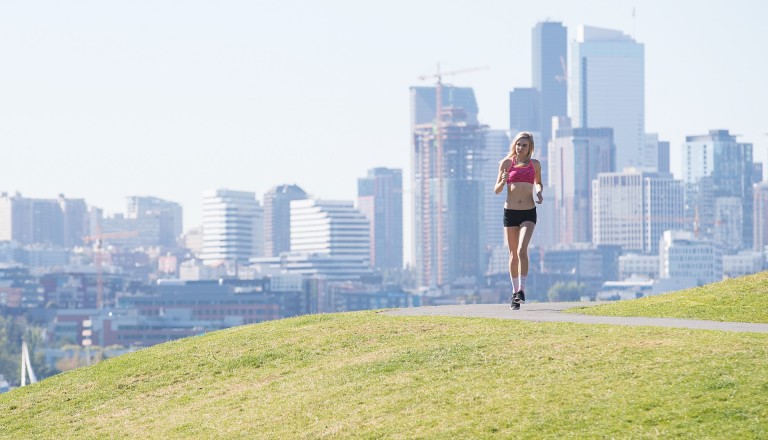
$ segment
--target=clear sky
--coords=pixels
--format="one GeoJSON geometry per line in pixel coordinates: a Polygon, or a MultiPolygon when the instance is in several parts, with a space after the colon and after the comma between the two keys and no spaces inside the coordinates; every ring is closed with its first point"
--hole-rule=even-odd
{"type": "Polygon", "coordinates": [[[645,44],[646,82],[646,129],[671,142],[673,154],[687,135],[707,133],[711,129],[728,129],[755,145],[756,160],[768,160],[768,25],[768,3],[762,0],[534,1],[441,0],[381,1],[89,0],[0,0],[0,191],[19,192],[28,197],[53,198],[60,192],[114,212],[124,212],[126,195],[151,195],[179,202],[185,209],[185,229],[200,224],[202,191],[223,188],[263,193],[277,184],[296,183],[315,196],[328,199],[355,199],[357,179],[376,166],[403,168],[406,186],[410,188],[409,86],[433,84],[417,77],[435,72],[438,61],[446,71],[487,65],[488,69],[445,78],[445,83],[475,88],[482,122],[494,128],[508,128],[508,91],[531,85],[531,29],[539,20],[563,21],[572,40],[579,24],[622,30],[645,44]]]}

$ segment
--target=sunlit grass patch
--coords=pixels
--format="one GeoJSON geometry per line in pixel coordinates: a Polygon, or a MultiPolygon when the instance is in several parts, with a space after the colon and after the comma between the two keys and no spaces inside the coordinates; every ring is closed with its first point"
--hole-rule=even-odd
{"type": "Polygon", "coordinates": [[[570,309],[566,312],[608,316],[632,316],[677,318],[735,322],[768,323],[768,270],[757,274],[727,280],[677,292],[647,297],[635,300],[628,300],[588,307],[570,309]]]}
{"type": "Polygon", "coordinates": [[[441,317],[396,317],[370,312],[301,317],[229,329],[152,347],[60,375],[0,396],[0,437],[9,438],[253,438],[391,437],[400,438],[472,438],[492,436],[542,438],[583,437],[707,437],[758,438],[768,436],[768,413],[763,401],[768,387],[768,335],[693,330],[441,317]]]}

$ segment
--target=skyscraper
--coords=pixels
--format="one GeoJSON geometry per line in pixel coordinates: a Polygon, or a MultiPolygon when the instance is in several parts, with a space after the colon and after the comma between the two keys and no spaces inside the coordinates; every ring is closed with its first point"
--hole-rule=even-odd
{"type": "Polygon", "coordinates": [[[687,136],[681,154],[680,162],[682,169],[676,170],[681,174],[686,185],[686,205],[689,211],[688,215],[695,220],[694,230],[702,238],[716,239],[715,235],[722,237],[732,237],[734,233],[715,232],[715,228],[729,228],[740,231],[741,239],[737,244],[739,248],[751,248],[753,244],[753,179],[754,175],[753,148],[752,143],[741,143],[727,130],[712,130],[706,135],[687,136]],[[738,217],[732,217],[728,211],[740,210],[738,217]],[[739,225],[727,219],[738,219],[739,225]]]}
{"type": "Polygon", "coordinates": [[[754,212],[753,219],[754,229],[753,250],[768,253],[768,182],[762,182],[753,185],[754,200],[754,212]]]}
{"type": "Polygon", "coordinates": [[[535,146],[540,147],[544,158],[551,135],[551,122],[553,116],[567,116],[567,28],[558,22],[538,22],[532,30],[532,85],[539,95],[539,114],[541,141],[535,146]]]}
{"type": "Polygon", "coordinates": [[[241,264],[248,263],[249,259],[253,257],[261,256],[263,251],[263,210],[253,192],[223,190],[206,191],[203,195],[203,244],[202,259],[206,265],[231,264],[241,264]]]}
{"type": "Polygon", "coordinates": [[[580,26],[577,31],[577,37],[573,45],[571,66],[573,74],[570,82],[571,100],[571,113],[575,127],[605,127],[613,129],[613,137],[616,148],[615,170],[619,171],[626,167],[643,167],[643,153],[645,141],[644,108],[644,45],[619,31],[586,26],[580,26]]]}
{"type": "MultiPolygon", "coordinates": [[[[410,87],[411,101],[411,127],[422,124],[429,123],[434,123],[435,119],[437,102],[436,99],[436,87],[410,87]]],[[[467,114],[468,120],[477,122],[478,108],[473,89],[465,87],[457,87],[446,85],[442,85],[441,90],[442,106],[445,108],[460,108],[467,114]]]]}
{"type": "Polygon", "coordinates": [[[490,257],[493,248],[500,247],[506,247],[502,221],[502,212],[504,201],[506,196],[505,191],[498,195],[493,194],[493,183],[498,176],[500,162],[509,152],[511,142],[508,133],[503,130],[494,130],[490,129],[485,131],[484,140],[485,144],[480,156],[482,171],[481,184],[484,194],[483,236],[481,236],[484,262],[486,261],[485,257],[490,257]]]}
{"type": "Polygon", "coordinates": [[[661,173],[637,170],[629,168],[621,172],[599,173],[593,184],[593,243],[597,245],[621,245],[623,251],[633,251],[648,254],[658,255],[658,246],[664,230],[682,230],[687,223],[683,215],[684,189],[682,182],[674,179],[670,173],[661,173]]]}
{"type": "Polygon", "coordinates": [[[403,197],[402,174],[400,169],[376,168],[368,170],[367,177],[358,179],[358,208],[370,222],[371,244],[371,266],[378,269],[401,269],[403,265],[403,197]]]}
{"type": "Polygon", "coordinates": [[[264,217],[265,257],[279,256],[281,253],[290,251],[290,202],[293,200],[302,200],[307,198],[307,194],[303,189],[296,185],[279,185],[269,190],[264,196],[264,217]]]}
{"type": "Polygon", "coordinates": [[[351,201],[305,199],[290,201],[291,213],[291,252],[310,255],[314,254],[327,255],[333,257],[352,257],[369,262],[370,255],[369,228],[369,222],[359,210],[355,209],[351,201]]]}
{"type": "Polygon", "coordinates": [[[611,128],[559,128],[555,133],[549,153],[549,181],[554,191],[553,196],[557,222],[555,229],[558,234],[558,243],[592,242],[592,182],[599,173],[614,171],[614,148],[611,128]]]}
{"type": "Polygon", "coordinates": [[[181,235],[183,230],[182,207],[178,203],[153,197],[131,196],[127,198],[127,204],[126,217],[129,219],[141,220],[148,219],[155,219],[157,224],[157,240],[154,245],[159,244],[163,246],[173,247],[181,235]]]}
{"type": "Polygon", "coordinates": [[[0,196],[0,241],[14,241],[20,244],[43,244],[68,247],[81,244],[86,234],[87,217],[85,200],[81,199],[68,199],[61,195],[56,199],[38,199],[22,197],[19,193],[12,195],[3,192],[0,196]]]}
{"type": "Polygon", "coordinates": [[[434,90],[430,94],[422,87],[411,88],[412,128],[412,158],[414,215],[414,263],[419,285],[435,287],[452,282],[459,278],[479,276],[483,264],[480,259],[484,192],[480,181],[481,167],[478,160],[484,144],[484,127],[477,123],[477,107],[472,89],[442,86],[440,113],[436,114],[437,103],[424,98],[435,99],[437,95],[434,90]]]}
{"type": "Polygon", "coordinates": [[[509,114],[510,118],[509,125],[509,129],[513,132],[526,131],[539,133],[542,129],[541,124],[540,97],[538,90],[531,88],[515,88],[509,95],[509,114]]]}

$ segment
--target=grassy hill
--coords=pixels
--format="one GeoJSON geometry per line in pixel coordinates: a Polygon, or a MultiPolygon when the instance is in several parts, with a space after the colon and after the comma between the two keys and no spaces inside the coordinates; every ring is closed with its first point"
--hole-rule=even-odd
{"type": "Polygon", "coordinates": [[[567,312],[607,316],[633,316],[693,319],[733,322],[768,323],[768,270],[756,274],[727,280],[699,287],[663,295],[651,296],[629,301],[619,301],[597,306],[571,309],[567,312]]]}
{"type": "Polygon", "coordinates": [[[229,329],[151,347],[79,369],[0,395],[0,438],[336,438],[340,437],[375,438],[768,438],[768,334],[561,323],[543,323],[473,318],[425,317],[396,317],[370,312],[306,316],[229,329]]]}

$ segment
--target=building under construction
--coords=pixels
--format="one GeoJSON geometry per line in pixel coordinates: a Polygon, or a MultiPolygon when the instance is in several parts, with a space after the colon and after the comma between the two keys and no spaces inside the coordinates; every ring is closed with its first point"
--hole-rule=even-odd
{"type": "Polygon", "coordinates": [[[483,252],[484,195],[481,161],[486,127],[479,124],[477,118],[477,106],[472,88],[462,88],[438,84],[438,87],[411,87],[412,129],[412,167],[414,264],[420,286],[436,287],[468,277],[477,277],[484,271],[486,259],[483,252]]]}

